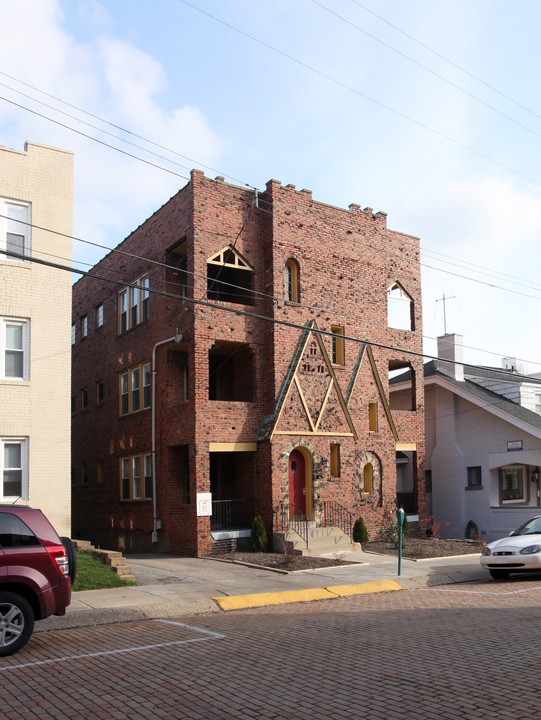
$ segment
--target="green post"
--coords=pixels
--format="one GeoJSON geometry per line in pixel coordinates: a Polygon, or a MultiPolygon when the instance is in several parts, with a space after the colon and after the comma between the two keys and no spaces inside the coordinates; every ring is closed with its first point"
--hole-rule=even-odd
{"type": "Polygon", "coordinates": [[[401,566],[402,544],[402,530],[404,521],[405,513],[403,509],[400,507],[397,511],[397,519],[399,539],[398,554],[398,576],[402,575],[401,574],[401,566]]]}

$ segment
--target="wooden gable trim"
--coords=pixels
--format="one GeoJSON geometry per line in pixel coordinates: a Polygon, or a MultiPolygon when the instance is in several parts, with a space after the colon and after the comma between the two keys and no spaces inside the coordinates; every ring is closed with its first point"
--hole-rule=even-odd
{"type": "Polygon", "coordinates": [[[253,271],[252,267],[232,245],[228,245],[207,259],[207,263],[224,267],[228,267],[243,270],[253,271]],[[226,257],[233,255],[233,260],[226,261],[226,257]]]}
{"type": "Polygon", "coordinates": [[[346,398],[348,405],[352,395],[356,382],[364,355],[367,354],[371,367],[373,376],[377,386],[380,399],[386,415],[391,431],[396,443],[399,439],[390,408],[389,403],[384,391],[379,372],[376,365],[371,346],[367,341],[363,341],[351,380],[347,392],[346,398]]]}

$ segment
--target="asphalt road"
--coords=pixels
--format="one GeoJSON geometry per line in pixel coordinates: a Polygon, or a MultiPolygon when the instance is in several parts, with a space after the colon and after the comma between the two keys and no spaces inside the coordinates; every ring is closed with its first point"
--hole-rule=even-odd
{"type": "Polygon", "coordinates": [[[181,718],[185,720],[251,720],[378,719],[412,718],[416,720],[537,720],[540,712],[538,630],[541,619],[541,578],[537,577],[420,588],[316,602],[196,616],[130,622],[37,633],[20,653],[0,661],[0,705],[4,720],[63,718],[102,720],[181,718]]]}

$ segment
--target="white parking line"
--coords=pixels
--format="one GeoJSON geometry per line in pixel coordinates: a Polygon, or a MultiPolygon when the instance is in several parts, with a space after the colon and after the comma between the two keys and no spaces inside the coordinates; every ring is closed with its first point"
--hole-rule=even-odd
{"type": "Polygon", "coordinates": [[[411,588],[412,591],[417,592],[430,591],[459,593],[472,595],[476,594],[485,595],[511,595],[541,591],[541,587],[526,588],[521,590],[507,591],[487,591],[465,590],[461,590],[438,586],[439,587],[417,588],[411,588]]]}
{"type": "Polygon", "coordinates": [[[151,622],[159,622],[176,626],[200,633],[206,637],[193,638],[185,640],[173,641],[148,645],[125,648],[121,648],[113,650],[66,656],[59,658],[48,659],[4,667],[0,667],[0,672],[68,661],[89,658],[99,657],[118,654],[169,647],[216,639],[224,639],[225,635],[201,628],[174,621],[156,619],[151,622]]]}

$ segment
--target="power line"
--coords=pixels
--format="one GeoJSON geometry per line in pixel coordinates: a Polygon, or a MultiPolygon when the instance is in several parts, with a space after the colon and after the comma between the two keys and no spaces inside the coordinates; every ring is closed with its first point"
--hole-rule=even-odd
{"type": "Polygon", "coordinates": [[[417,39],[366,6],[357,0],[351,0],[353,3],[391,27],[403,35],[428,51],[462,72],[523,110],[536,117],[541,120],[541,115],[521,103],[463,67],[417,39]]]}
{"type": "Polygon", "coordinates": [[[235,26],[196,6],[186,0],[178,0],[178,1],[243,36],[313,73],[327,80],[400,117],[428,132],[449,142],[456,146],[469,152],[537,185],[541,185],[541,181],[531,177],[469,146],[390,106],[370,96],[340,80],[281,50],[235,26]]]}
{"type": "MultiPolygon", "coordinates": [[[[308,325],[267,316],[262,314],[216,304],[208,300],[187,297],[154,288],[146,288],[149,293],[175,299],[187,304],[205,306],[213,309],[231,313],[242,316],[304,331],[308,328],[308,325]]],[[[53,262],[26,255],[12,251],[0,249],[0,254],[6,255],[6,257],[33,263],[107,282],[120,286],[141,289],[140,285],[129,283],[116,279],[53,262]]],[[[362,339],[343,334],[339,336],[342,340],[359,344],[369,345],[373,347],[415,357],[441,361],[441,358],[424,353],[372,341],[366,338],[362,339]]],[[[337,337],[335,333],[317,328],[309,328],[316,334],[329,338],[337,337]]],[[[502,369],[490,368],[495,374],[516,378],[515,374],[502,369]]],[[[445,360],[447,364],[464,365],[464,362],[445,360]]],[[[482,369],[484,367],[466,363],[470,367],[482,369]]]]}
{"type": "MultiPolygon", "coordinates": [[[[65,128],[82,135],[88,139],[89,139],[104,145],[110,148],[142,162],[146,163],[158,169],[161,169],[177,176],[185,180],[189,180],[189,178],[184,175],[176,173],[162,166],[150,162],[130,153],[128,153],[116,147],[103,142],[98,139],[86,134],[46,116],[36,112],[19,104],[5,98],[0,98],[22,109],[35,114],[43,118],[60,125],[65,128]]],[[[145,152],[148,152],[168,162],[178,163],[158,154],[148,150],[136,144],[107,132],[97,127],[66,113],[65,113],[50,106],[23,93],[19,93],[32,100],[61,113],[79,122],[81,122],[101,132],[104,132],[109,135],[122,142],[125,142],[145,152]]],[[[445,272],[465,279],[469,279],[473,282],[482,282],[473,278],[469,278],[465,276],[458,275],[455,273],[451,273],[448,271],[421,263],[422,266],[441,272],[445,272]]],[[[273,215],[273,210],[267,210],[262,206],[266,203],[271,204],[269,201],[265,201],[263,197],[260,200],[260,209],[264,212],[268,212],[273,215]]],[[[135,134],[128,130],[121,128],[125,132],[127,132],[135,136],[140,137],[146,141],[154,145],[158,145],[153,142],[135,134]]],[[[485,283],[491,287],[495,287],[509,292],[513,292],[512,290],[489,283],[485,283]]],[[[119,127],[102,118],[97,118],[103,122],[111,125],[115,127],[119,127]]],[[[171,153],[180,154],[163,146],[159,146],[171,153]]],[[[77,109],[93,117],[99,117],[78,108],[77,109]]],[[[515,283],[518,284],[525,284],[531,288],[529,289],[536,289],[530,286],[528,280],[523,283],[515,283]]],[[[244,186],[256,190],[253,186],[247,183],[243,183],[244,186]]],[[[64,102],[65,101],[55,98],[60,102],[64,102]]],[[[8,75],[7,74],[0,71],[0,74],[8,75]]],[[[4,87],[9,87],[2,83],[1,83],[4,87]]],[[[535,296],[525,295],[527,297],[533,297],[535,296]]],[[[233,177],[231,176],[226,174],[226,177],[233,177]]],[[[209,166],[201,165],[205,168],[209,166]]],[[[318,4],[316,0],[312,0],[318,4]]],[[[38,88],[38,92],[42,92],[38,88]]],[[[64,104],[70,105],[68,102],[64,104]]],[[[495,273],[499,271],[491,271],[495,273]]],[[[90,242],[88,241],[80,241],[83,242],[90,242]]],[[[520,295],[522,293],[515,293],[520,295]]],[[[185,167],[187,170],[186,166],[179,165],[185,167]]],[[[32,88],[34,86],[28,86],[32,88]]],[[[8,88],[12,90],[14,88],[8,88]]],[[[426,251],[428,250],[424,249],[422,250],[426,251]]],[[[429,249],[428,252],[432,252],[429,249]]],[[[14,90],[16,92],[20,91],[14,90]]]]}
{"type": "Polygon", "coordinates": [[[447,78],[441,75],[422,63],[410,57],[396,48],[382,40],[336,12],[327,7],[317,0],[312,0],[313,3],[358,31],[374,40],[393,52],[429,73],[489,109],[525,130],[541,138],[541,133],[529,127],[465,89],[461,87],[447,78]]]}

